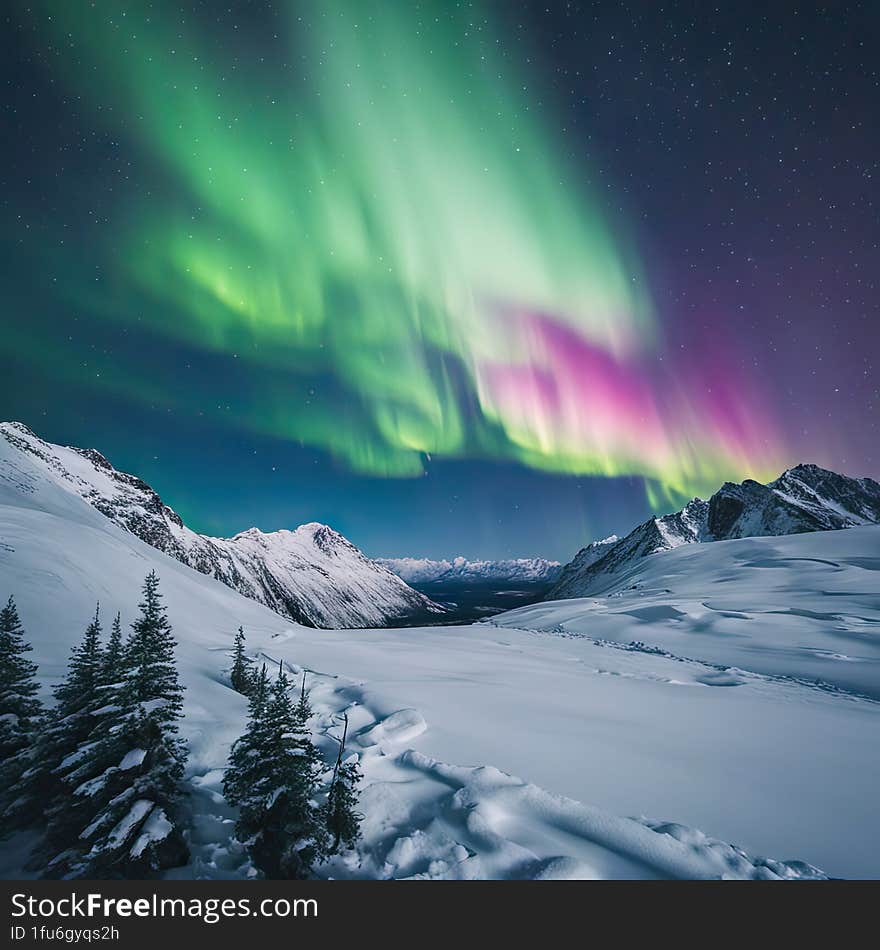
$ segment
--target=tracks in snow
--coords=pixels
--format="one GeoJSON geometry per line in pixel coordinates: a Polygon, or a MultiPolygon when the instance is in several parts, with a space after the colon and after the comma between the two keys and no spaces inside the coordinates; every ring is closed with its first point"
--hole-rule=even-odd
{"type": "MultiPolygon", "coordinates": [[[[807,864],[750,857],[740,849],[682,825],[619,817],[547,791],[490,766],[464,767],[445,764],[407,746],[429,728],[417,709],[388,709],[364,684],[281,661],[285,669],[297,680],[305,673],[315,714],[311,728],[329,766],[337,748],[332,736],[337,733],[342,712],[349,716],[352,751],[358,751],[364,775],[360,804],[365,816],[358,850],[335,856],[316,871],[327,878],[513,879],[692,878],[784,879],[824,877],[823,873],[807,864]]],[[[222,762],[191,778],[192,862],[180,875],[214,879],[256,876],[243,848],[233,837],[235,814],[222,797],[222,762]]],[[[253,659],[278,667],[279,659],[263,652],[253,659]]]]}
{"type": "MultiPolygon", "coordinates": [[[[695,676],[693,683],[681,685],[732,686],[753,682],[802,687],[845,699],[876,704],[880,703],[877,697],[818,679],[810,679],[782,674],[764,673],[679,655],[662,648],[648,645],[640,641],[625,642],[594,637],[586,633],[568,629],[559,624],[544,628],[515,627],[498,625],[489,620],[483,620],[478,624],[493,627],[501,631],[515,629],[527,633],[583,640],[604,648],[652,655],[676,662],[703,668],[707,672],[695,676]]],[[[649,674],[630,674],[594,668],[593,672],[599,675],[617,675],[671,682],[668,678],[649,674]]],[[[842,654],[825,654],[841,661],[847,661],[851,659],[842,654]]]]}

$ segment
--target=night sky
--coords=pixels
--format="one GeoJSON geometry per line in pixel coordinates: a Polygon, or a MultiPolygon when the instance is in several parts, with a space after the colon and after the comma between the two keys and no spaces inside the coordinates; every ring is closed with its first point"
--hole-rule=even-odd
{"type": "Polygon", "coordinates": [[[24,421],[49,441],[98,447],[116,466],[143,476],[195,529],[220,535],[324,520],[374,556],[569,557],[579,546],[716,488],[724,479],[767,478],[802,460],[856,475],[877,475],[880,335],[878,220],[880,6],[873,4],[410,2],[350,0],[186,4],[66,1],[7,5],[2,42],[2,418],[24,421]]]}

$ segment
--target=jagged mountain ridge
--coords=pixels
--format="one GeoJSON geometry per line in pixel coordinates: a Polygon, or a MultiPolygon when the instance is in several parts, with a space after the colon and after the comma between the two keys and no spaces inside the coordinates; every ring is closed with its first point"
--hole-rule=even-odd
{"type": "Polygon", "coordinates": [[[54,445],[43,440],[22,423],[0,423],[0,478],[25,493],[32,491],[42,476],[86,501],[92,507],[151,546],[297,622],[314,627],[360,627],[379,626],[444,613],[444,609],[416,591],[390,571],[366,557],[357,547],[331,528],[314,522],[291,531],[283,530],[265,533],[253,527],[231,538],[206,537],[191,530],[146,482],[134,475],[118,471],[98,450],[54,445]]]}
{"type": "Polygon", "coordinates": [[[601,594],[614,583],[614,578],[635,560],[684,545],[748,537],[775,536],[837,529],[880,523],[880,484],[870,478],[853,478],[832,472],[811,464],[802,464],[786,471],[767,485],[748,479],[739,484],[727,482],[707,501],[696,497],[680,511],[646,521],[623,538],[608,546],[606,542],[595,542],[583,549],[563,568],[558,581],[545,596],[546,601],[601,594]]]}
{"type": "Polygon", "coordinates": [[[410,584],[437,583],[449,581],[527,583],[552,582],[558,575],[562,566],[560,562],[538,557],[494,560],[469,560],[461,555],[452,559],[400,558],[384,558],[377,561],[410,584]]]}

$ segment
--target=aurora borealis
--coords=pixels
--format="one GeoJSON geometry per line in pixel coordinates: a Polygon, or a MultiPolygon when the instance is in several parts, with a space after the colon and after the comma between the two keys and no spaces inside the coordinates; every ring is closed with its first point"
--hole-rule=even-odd
{"type": "MultiPolygon", "coordinates": [[[[276,446],[282,468],[287,444],[326,474],[322,513],[344,527],[352,499],[458,466],[455,479],[531,471],[528,495],[566,479],[621,480],[634,516],[714,489],[724,478],[770,477],[809,449],[812,459],[844,467],[852,441],[831,423],[808,439],[794,420],[793,365],[773,366],[757,317],[717,294],[719,264],[703,273],[683,254],[657,262],[658,236],[640,220],[637,181],[652,212],[665,186],[661,139],[640,161],[641,174],[605,172],[601,142],[592,145],[592,127],[571,130],[571,98],[549,61],[569,63],[564,84],[592,97],[605,67],[596,54],[546,41],[531,5],[290,1],[215,11],[211,5],[71,2],[22,7],[14,19],[39,61],[29,79],[60,116],[55,126],[16,113],[32,152],[59,152],[64,185],[34,184],[20,155],[13,156],[12,177],[22,179],[14,213],[40,218],[40,239],[11,223],[8,258],[23,261],[4,281],[7,302],[18,314],[5,337],[28,379],[47,376],[89,416],[102,399],[113,401],[114,431],[120,431],[120,402],[139,418],[152,412],[164,458],[203,424],[224,460],[276,446]],[[695,293],[670,293],[668,271],[696,277],[695,293]],[[66,142],[79,139],[96,163],[70,156],[66,142]],[[181,430],[169,436],[169,413],[181,430]]],[[[179,470],[159,474],[157,487],[185,508],[198,493],[179,470]]],[[[427,531],[423,540],[372,553],[451,554],[427,531]]],[[[314,492],[316,485],[294,467],[272,494],[314,492]]],[[[633,99],[620,93],[620,118],[594,122],[611,135],[632,120],[633,99]]],[[[444,514],[455,491],[441,478],[428,506],[444,514]]],[[[19,414],[45,404],[25,383],[14,406],[19,414]]],[[[604,530],[587,498],[575,530],[604,530]]],[[[232,512],[207,512],[208,496],[193,517],[240,525],[232,512]]],[[[529,542],[552,555],[560,550],[531,526],[529,542]]],[[[604,37],[600,16],[582,16],[584,33],[604,37]]],[[[681,201],[670,203],[671,217],[695,218],[681,201]]],[[[547,29],[572,25],[568,7],[547,29]]],[[[150,458],[127,438],[118,450],[150,458]]],[[[486,545],[515,543],[496,529],[486,545]]],[[[778,280],[766,308],[780,310],[778,280]]],[[[810,317],[785,309],[808,329],[810,317]]]]}

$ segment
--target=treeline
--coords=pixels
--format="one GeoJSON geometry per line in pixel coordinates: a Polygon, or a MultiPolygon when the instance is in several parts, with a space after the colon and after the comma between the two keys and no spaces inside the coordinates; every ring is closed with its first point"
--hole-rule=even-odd
{"type": "MultiPolygon", "coordinates": [[[[145,878],[189,860],[183,778],[188,750],[178,735],[184,700],[174,656],[175,644],[154,571],[145,578],[139,615],[125,638],[118,613],[104,643],[99,609],[70,655],[66,676],[54,689],[55,705],[47,710],[38,698],[37,665],[27,657],[30,650],[12,597],[0,612],[0,826],[3,834],[30,827],[41,832],[27,869],[48,878],[145,878]]],[[[296,702],[291,695],[291,682],[282,669],[272,681],[264,665],[257,671],[245,655],[244,631],[238,629],[231,678],[232,686],[249,697],[249,719],[245,732],[233,747],[224,780],[224,794],[240,811],[235,833],[262,874],[274,878],[308,878],[315,864],[358,839],[357,786],[361,775],[355,758],[345,761],[346,719],[332,774],[325,766],[308,730],[311,710],[304,677],[296,702]]]]}

